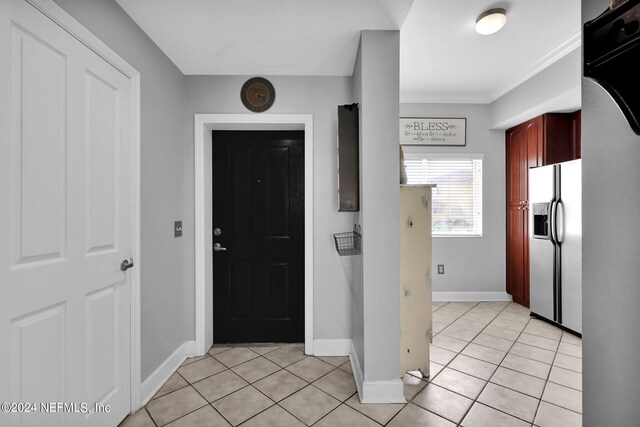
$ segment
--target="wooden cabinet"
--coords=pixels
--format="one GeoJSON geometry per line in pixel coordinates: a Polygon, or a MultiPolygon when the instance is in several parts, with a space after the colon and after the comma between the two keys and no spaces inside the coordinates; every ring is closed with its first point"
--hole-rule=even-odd
{"type": "Polygon", "coordinates": [[[572,150],[572,158],[577,159],[581,158],[581,109],[571,114],[570,119],[570,138],[572,150]]]}
{"type": "Polygon", "coordinates": [[[514,301],[528,307],[529,301],[525,296],[528,292],[528,234],[526,208],[528,201],[528,167],[537,166],[539,147],[537,136],[541,128],[537,121],[531,121],[506,131],[506,164],[507,204],[506,227],[506,291],[512,295],[514,301]]]}
{"type": "Polygon", "coordinates": [[[528,221],[528,168],[551,164],[580,158],[580,111],[573,113],[549,113],[527,121],[506,131],[506,196],[507,203],[506,226],[506,289],[516,302],[529,307],[529,244],[528,221]]]}
{"type": "Polygon", "coordinates": [[[506,164],[507,205],[520,205],[526,198],[526,180],[521,179],[524,175],[524,168],[527,161],[526,141],[524,129],[520,127],[516,127],[507,131],[506,156],[507,161],[506,164]]]}
{"type": "Polygon", "coordinates": [[[529,298],[528,284],[529,280],[528,248],[528,209],[524,206],[508,206],[507,211],[507,287],[507,292],[510,293],[515,301],[523,305],[528,306],[529,298]]]}

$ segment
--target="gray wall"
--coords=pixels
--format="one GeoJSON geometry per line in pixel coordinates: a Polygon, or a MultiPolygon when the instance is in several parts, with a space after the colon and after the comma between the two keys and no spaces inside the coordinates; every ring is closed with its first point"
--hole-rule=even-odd
{"type": "Polygon", "coordinates": [[[399,371],[400,316],[399,287],[399,166],[398,158],[399,112],[399,31],[362,31],[359,58],[360,85],[360,146],[361,208],[359,216],[362,227],[362,273],[364,324],[364,381],[381,381],[397,379],[399,371]]]}
{"type": "MultiPolygon", "coordinates": [[[[363,274],[362,255],[351,257],[353,265],[352,272],[352,295],[351,316],[352,322],[351,337],[358,361],[362,370],[365,370],[364,347],[364,297],[363,274]]],[[[362,43],[360,42],[358,48],[353,75],[353,98],[361,107],[362,101],[362,43]]],[[[353,223],[361,223],[360,213],[358,212],[353,214],[353,223]]],[[[362,121],[359,117],[359,135],[362,135],[362,121]]],[[[362,170],[362,156],[359,156],[359,166],[361,172],[362,170]]],[[[362,194],[362,180],[360,180],[360,194],[362,194]]],[[[360,116],[363,112],[359,110],[360,116]]]]}
{"type": "Polygon", "coordinates": [[[506,129],[547,112],[571,112],[580,109],[581,103],[581,52],[579,48],[570,53],[491,103],[491,113],[489,127],[493,129],[506,129]]]}
{"type": "Polygon", "coordinates": [[[120,7],[114,0],[54,0],[65,10],[141,73],[141,260],[136,260],[136,268],[141,268],[141,338],[142,376],[143,380],[150,374],[180,345],[187,339],[185,303],[184,258],[185,239],[173,239],[173,221],[184,218],[184,200],[183,193],[184,179],[183,160],[184,128],[183,111],[184,107],[185,77],[120,7]]]}
{"type": "MultiPolygon", "coordinates": [[[[269,111],[261,114],[313,113],[314,143],[314,329],[314,339],[349,339],[351,334],[351,293],[349,279],[351,275],[350,266],[335,250],[332,234],[353,229],[352,214],[337,212],[337,105],[352,103],[352,77],[310,77],[268,76],[276,91],[276,101],[269,111]]],[[[186,127],[185,162],[185,212],[184,234],[188,264],[185,281],[189,286],[188,303],[190,337],[194,336],[194,321],[193,317],[194,297],[194,160],[193,126],[195,113],[237,113],[252,114],[242,104],[239,96],[242,85],[250,76],[186,76],[187,94],[185,116],[186,127]]]]}
{"type": "MultiPolygon", "coordinates": [[[[434,237],[432,245],[432,262],[434,269],[432,284],[434,292],[505,292],[505,138],[504,131],[490,130],[490,106],[486,104],[400,104],[400,117],[463,117],[467,119],[466,147],[419,147],[426,152],[459,154],[463,153],[484,154],[483,167],[483,237],[434,237]],[[439,275],[434,272],[437,264],[445,264],[445,275],[439,275]]],[[[407,152],[415,147],[406,147],[407,152]]]]}
{"type": "MultiPolygon", "coordinates": [[[[582,86],[583,219],[583,418],[586,427],[638,425],[640,417],[640,368],[638,361],[640,342],[638,338],[640,289],[640,228],[638,224],[640,209],[640,136],[634,134],[617,106],[605,91],[592,81],[583,79],[582,86]]],[[[608,7],[608,0],[582,0],[583,21],[593,19],[608,7]]]]}

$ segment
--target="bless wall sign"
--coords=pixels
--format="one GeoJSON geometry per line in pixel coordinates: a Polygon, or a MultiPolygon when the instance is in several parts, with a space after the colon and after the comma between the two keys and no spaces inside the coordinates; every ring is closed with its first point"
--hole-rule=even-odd
{"type": "Polygon", "coordinates": [[[401,145],[424,145],[447,146],[466,146],[466,118],[400,118],[400,136],[399,140],[401,145]]]}

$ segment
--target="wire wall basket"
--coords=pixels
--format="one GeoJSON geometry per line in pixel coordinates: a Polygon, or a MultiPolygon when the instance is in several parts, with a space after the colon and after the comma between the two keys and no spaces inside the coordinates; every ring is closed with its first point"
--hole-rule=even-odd
{"type": "Polygon", "coordinates": [[[346,256],[357,255],[361,254],[361,230],[360,225],[354,224],[354,230],[350,232],[339,233],[333,234],[335,245],[337,251],[340,256],[346,256]]]}

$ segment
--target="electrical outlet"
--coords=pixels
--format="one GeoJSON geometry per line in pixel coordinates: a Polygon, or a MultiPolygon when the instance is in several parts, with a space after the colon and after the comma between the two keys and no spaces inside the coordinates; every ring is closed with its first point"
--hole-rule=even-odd
{"type": "Polygon", "coordinates": [[[438,266],[437,264],[437,273],[440,274],[444,274],[444,266],[443,264],[439,264],[438,266]]]}
{"type": "Polygon", "coordinates": [[[174,237],[181,237],[182,235],[182,221],[174,221],[174,237]]]}

